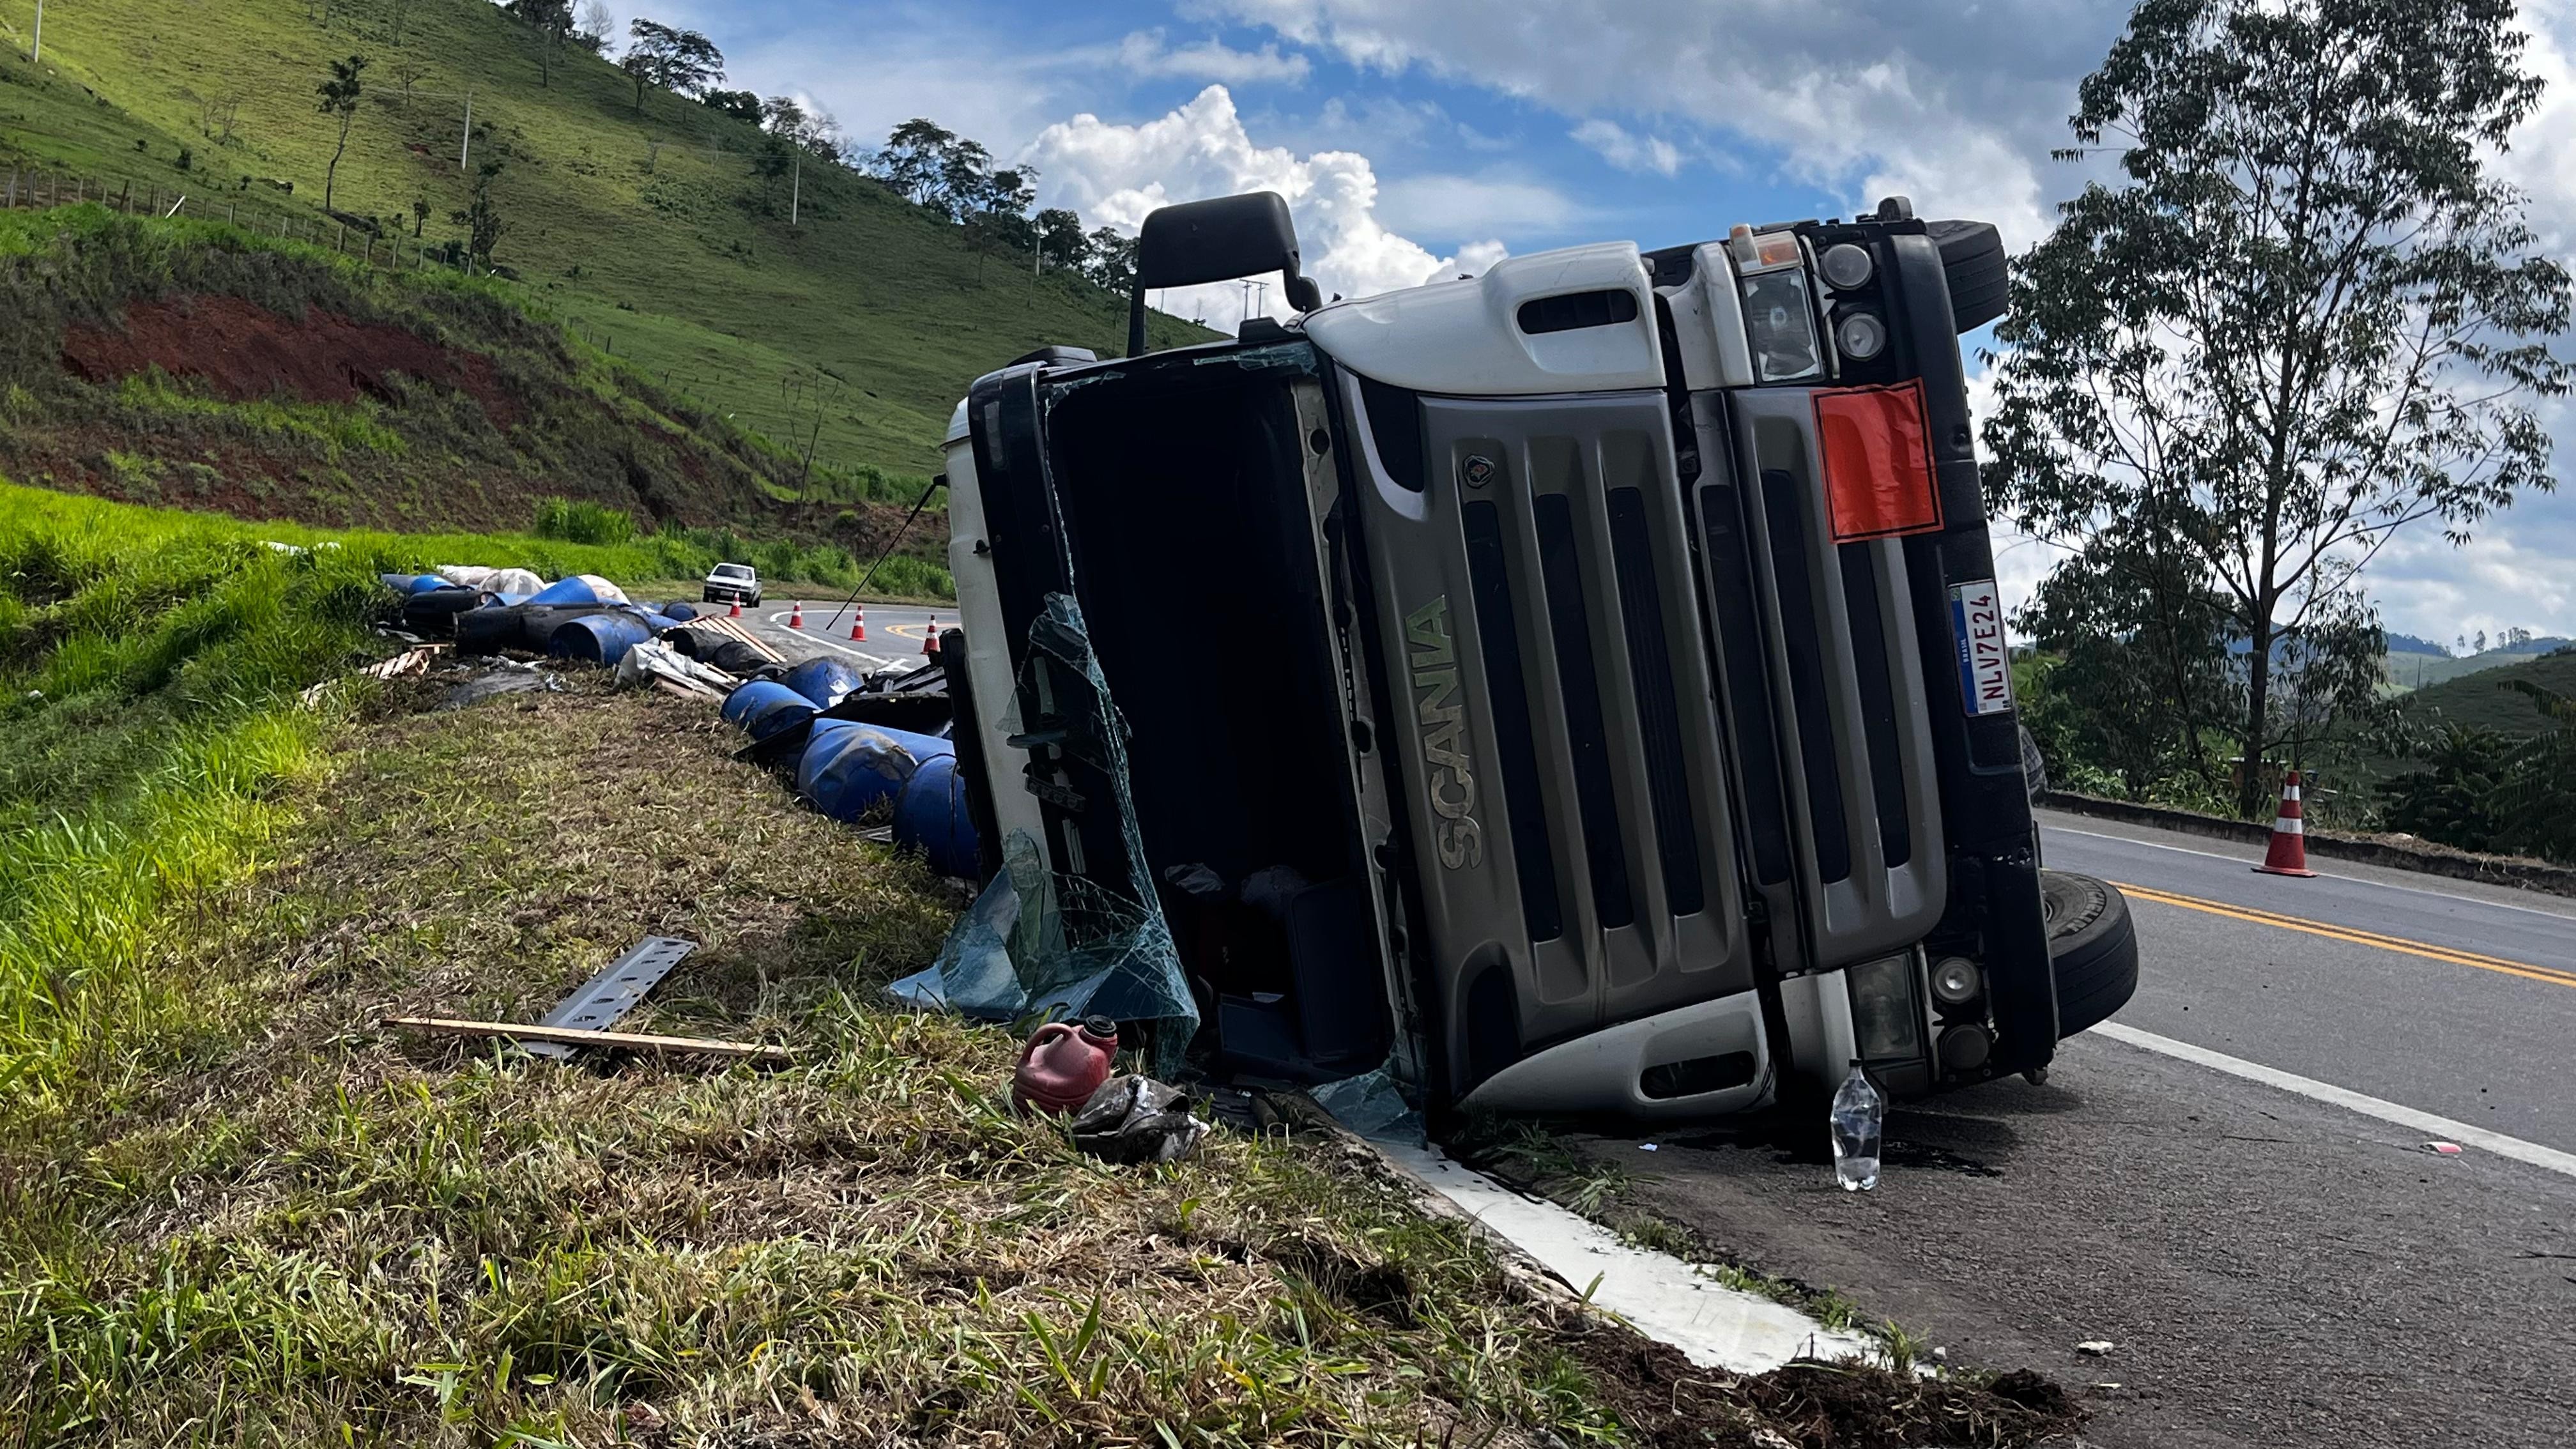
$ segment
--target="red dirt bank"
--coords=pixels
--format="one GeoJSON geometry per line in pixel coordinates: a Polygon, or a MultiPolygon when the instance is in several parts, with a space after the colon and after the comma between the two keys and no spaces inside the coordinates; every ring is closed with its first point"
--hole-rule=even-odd
{"type": "Polygon", "coordinates": [[[460,390],[475,398],[492,424],[505,432],[518,421],[520,408],[498,387],[489,358],[429,341],[395,325],[364,323],[317,309],[293,320],[236,297],[202,295],[129,303],[122,332],[77,324],[65,330],[62,365],[87,382],[107,385],[155,367],[172,376],[202,379],[215,395],[235,403],[286,397],[313,403],[354,403],[362,396],[398,402],[393,373],[460,390]]]}

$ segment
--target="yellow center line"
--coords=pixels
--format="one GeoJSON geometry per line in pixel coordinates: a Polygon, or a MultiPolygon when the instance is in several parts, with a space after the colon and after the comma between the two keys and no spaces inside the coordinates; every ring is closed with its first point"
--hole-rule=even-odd
{"type": "Polygon", "coordinates": [[[2433,960],[2575,988],[2576,973],[2340,926],[2113,881],[2126,896],[2239,920],[2300,932],[2347,943],[2396,951],[2433,960]]]}

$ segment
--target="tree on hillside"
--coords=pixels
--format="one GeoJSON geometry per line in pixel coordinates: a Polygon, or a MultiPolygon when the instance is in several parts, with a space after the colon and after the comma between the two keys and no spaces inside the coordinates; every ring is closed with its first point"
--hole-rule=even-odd
{"type": "Polygon", "coordinates": [[[499,161],[486,161],[480,165],[467,208],[451,211],[450,221],[467,228],[466,251],[470,266],[491,271],[493,251],[510,226],[501,215],[492,192],[492,185],[503,169],[499,161]]]}
{"type": "Polygon", "coordinates": [[[325,210],[332,210],[337,168],[344,154],[351,128],[358,112],[362,88],[361,77],[369,62],[364,56],[354,55],[330,62],[330,73],[316,91],[321,98],[317,109],[320,114],[336,119],[337,129],[335,148],[326,171],[325,210]]]}
{"type": "Polygon", "coordinates": [[[603,54],[612,42],[616,27],[616,19],[603,0],[582,0],[578,22],[572,33],[573,41],[594,54],[603,54]]]}
{"type": "Polygon", "coordinates": [[[756,125],[761,124],[763,113],[763,102],[756,92],[748,90],[733,91],[710,88],[701,98],[702,104],[722,114],[756,125]]]}
{"type": "Polygon", "coordinates": [[[919,205],[930,205],[947,170],[944,157],[959,140],[953,133],[924,118],[916,118],[896,126],[874,159],[871,173],[899,195],[919,205]]]}
{"type": "Polygon", "coordinates": [[[1091,245],[1077,213],[1065,208],[1051,208],[1038,212],[1033,222],[1041,262],[1063,270],[1082,272],[1091,258],[1091,245]]]}
{"type": "MultiPolygon", "coordinates": [[[[2281,660],[2317,640],[2337,659],[2356,647],[2357,569],[2406,526],[2433,519],[2455,543],[2522,491],[2550,489],[2549,441],[2529,401],[2566,392],[2570,370],[2547,349],[2570,320],[2569,278],[2557,263],[2535,255],[2520,196],[2484,168],[2540,96],[2506,0],[2142,0],[2101,69],[2082,84],[2072,130],[2085,148],[2117,148],[2119,176],[2066,204],[2059,229],[2017,262],[1985,436],[1989,504],[2086,559],[2092,539],[2150,517],[2179,569],[2127,575],[2135,586],[2216,598],[2242,662],[2228,727],[2249,766],[2308,728],[2276,685],[2281,660]]],[[[2235,793],[2246,814],[2267,807],[2263,771],[2247,767],[2235,793]]]]}
{"type": "Polygon", "coordinates": [[[1088,237],[1088,257],[1083,274],[1096,285],[1121,296],[1129,292],[1134,282],[1136,261],[1136,240],[1105,226],[1094,230],[1088,237]]]}
{"type": "Polygon", "coordinates": [[[391,72],[394,79],[402,88],[401,106],[406,113],[415,86],[428,75],[428,68],[417,60],[406,58],[395,63],[391,72]]]}
{"type": "Polygon", "coordinates": [[[789,96],[775,96],[761,104],[761,123],[769,132],[817,157],[837,163],[844,159],[845,147],[838,121],[827,111],[789,96]]]}
{"type": "Polygon", "coordinates": [[[719,49],[704,35],[639,18],[629,24],[630,43],[618,63],[635,82],[635,108],[640,115],[647,86],[657,86],[685,96],[696,97],[724,78],[723,58],[719,49]]]}
{"type": "Polygon", "coordinates": [[[575,24],[571,0],[505,0],[504,9],[537,32],[542,86],[549,86],[553,61],[575,24]]]}

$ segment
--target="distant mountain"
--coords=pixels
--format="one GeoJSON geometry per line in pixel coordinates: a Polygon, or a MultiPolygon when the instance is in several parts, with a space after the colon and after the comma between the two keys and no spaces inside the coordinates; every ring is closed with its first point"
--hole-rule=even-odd
{"type": "Polygon", "coordinates": [[[2406,634],[2392,632],[2387,635],[2387,652],[2393,655],[2402,654],[2450,657],[2451,651],[2445,646],[2433,641],[2406,634]]]}

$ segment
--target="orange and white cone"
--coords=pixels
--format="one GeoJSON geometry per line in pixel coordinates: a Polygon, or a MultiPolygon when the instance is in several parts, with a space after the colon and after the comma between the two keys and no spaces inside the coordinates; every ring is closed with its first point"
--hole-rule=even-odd
{"type": "Polygon", "coordinates": [[[2307,867],[2304,846],[2304,828],[2300,773],[2292,769],[2287,774],[2265,861],[2252,869],[2257,872],[2296,877],[2313,877],[2317,873],[2307,867]]]}
{"type": "Polygon", "coordinates": [[[790,619],[787,625],[792,629],[801,629],[803,626],[801,606],[801,601],[797,601],[792,606],[790,619]]]}
{"type": "Polygon", "coordinates": [[[849,637],[853,642],[863,642],[867,639],[863,607],[859,607],[854,610],[853,619],[849,637]]]}
{"type": "Polygon", "coordinates": [[[938,618],[934,615],[925,634],[922,655],[934,658],[940,654],[940,627],[938,618]]]}
{"type": "Polygon", "coordinates": [[[742,613],[740,598],[737,594],[731,600],[728,617],[740,617],[742,613]]]}

